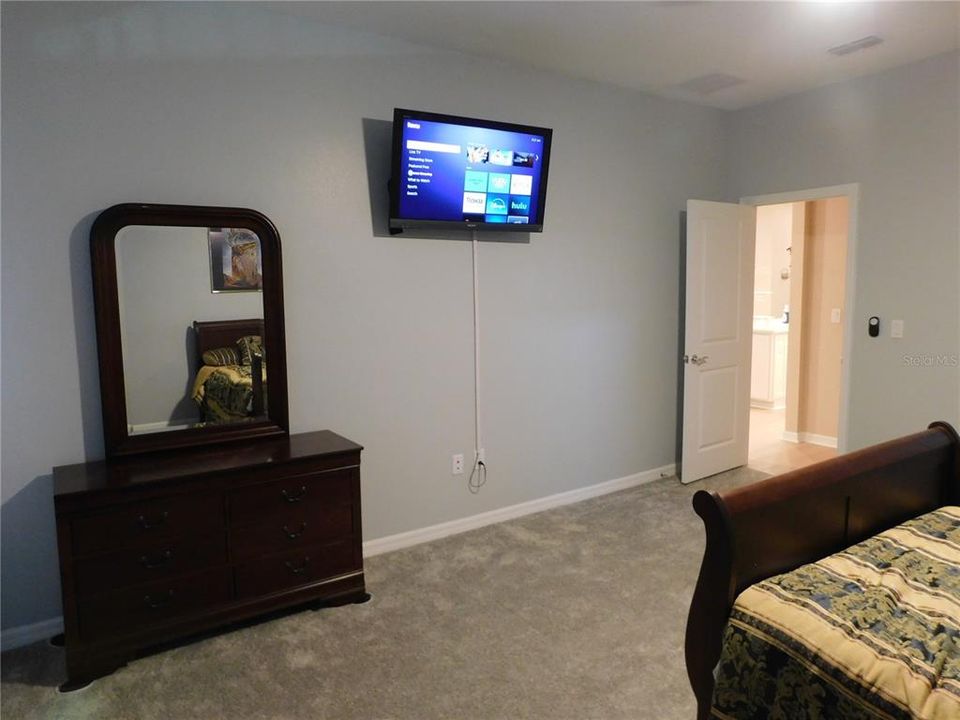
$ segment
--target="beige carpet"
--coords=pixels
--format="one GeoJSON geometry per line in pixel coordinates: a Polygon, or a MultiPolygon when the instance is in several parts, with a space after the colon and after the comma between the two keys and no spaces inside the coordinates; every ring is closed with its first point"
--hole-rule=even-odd
{"type": "Polygon", "coordinates": [[[685,488],[673,478],[367,560],[367,582],[374,599],[367,604],[298,613],[144,657],[81,691],[60,695],[55,687],[63,678],[63,651],[40,643],[2,655],[2,718],[181,720],[191,718],[244,720],[248,718],[342,720],[461,718],[465,720],[540,718],[546,720],[623,719],[691,720],[695,705],[686,677],[682,649],[686,615],[703,548],[702,526],[689,503],[695,488],[740,485],[764,476],[744,468],[685,488]]]}

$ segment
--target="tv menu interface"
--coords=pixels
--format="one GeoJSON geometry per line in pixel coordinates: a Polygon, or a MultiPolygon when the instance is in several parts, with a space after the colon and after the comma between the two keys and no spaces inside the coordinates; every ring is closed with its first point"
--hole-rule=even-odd
{"type": "Polygon", "coordinates": [[[406,219],[518,224],[537,223],[544,137],[537,135],[472,126],[430,121],[408,117],[403,119],[400,169],[399,217],[406,219]]]}

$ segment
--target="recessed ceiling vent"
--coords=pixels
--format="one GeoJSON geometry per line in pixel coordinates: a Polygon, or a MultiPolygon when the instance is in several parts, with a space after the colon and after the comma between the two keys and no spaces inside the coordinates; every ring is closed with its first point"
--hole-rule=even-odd
{"type": "Polygon", "coordinates": [[[744,79],[734,76],[722,73],[713,73],[694,78],[674,86],[679,90],[692,93],[703,96],[709,95],[720,90],[746,83],[744,79]]]}
{"type": "Polygon", "coordinates": [[[843,56],[871,47],[878,45],[884,42],[882,38],[871,35],[845,44],[830,48],[828,52],[836,56],[843,56]]]}

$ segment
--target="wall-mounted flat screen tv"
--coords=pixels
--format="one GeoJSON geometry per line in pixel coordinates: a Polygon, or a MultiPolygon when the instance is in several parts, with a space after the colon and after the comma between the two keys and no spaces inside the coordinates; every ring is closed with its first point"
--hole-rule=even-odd
{"type": "Polygon", "coordinates": [[[552,134],[550,129],[395,108],[393,132],[392,177],[390,185],[390,228],[394,230],[424,228],[535,232],[542,232],[552,134]]]}

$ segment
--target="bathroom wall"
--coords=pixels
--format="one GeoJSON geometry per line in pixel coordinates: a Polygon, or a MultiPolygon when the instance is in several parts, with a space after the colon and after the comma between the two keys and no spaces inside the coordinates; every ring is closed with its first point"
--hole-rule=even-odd
{"type": "Polygon", "coordinates": [[[794,212],[793,203],[780,204],[757,207],[757,236],[755,270],[755,292],[754,315],[780,317],[785,306],[789,305],[790,287],[790,280],[781,277],[782,271],[790,268],[790,253],[787,249],[792,241],[793,219],[794,212]]]}
{"type": "Polygon", "coordinates": [[[843,346],[843,328],[848,228],[848,200],[844,197],[807,202],[804,250],[804,266],[801,364],[799,374],[801,388],[799,404],[798,432],[808,436],[818,436],[823,439],[837,438],[840,402],[843,346]]]}

